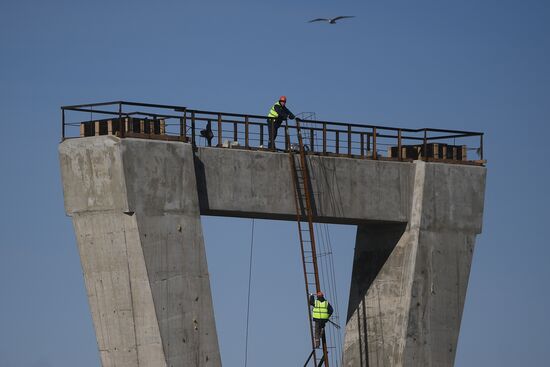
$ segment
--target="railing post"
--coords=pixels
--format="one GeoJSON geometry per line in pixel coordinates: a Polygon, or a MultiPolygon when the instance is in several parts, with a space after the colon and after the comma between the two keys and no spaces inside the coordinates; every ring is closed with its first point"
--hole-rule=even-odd
{"type": "Polygon", "coordinates": [[[314,152],[315,148],[314,150],[314,142],[315,144],[314,137],[314,130],[312,127],[310,130],[310,148],[311,152],[314,152]]]}
{"type": "Polygon", "coordinates": [[[186,118],[187,111],[184,111],[183,122],[183,130],[182,132],[184,140],[187,140],[187,116],[186,118]]]}
{"type": "MultiPolygon", "coordinates": [[[[273,151],[277,150],[275,148],[274,129],[274,119],[269,119],[268,117],[267,121],[268,125],[268,132],[269,136],[268,149],[269,149],[273,151]]],[[[285,136],[285,140],[286,142],[286,138],[285,136]]]]}
{"type": "Polygon", "coordinates": [[[371,134],[367,133],[366,132],[367,138],[367,152],[371,151],[371,134]]]}
{"type": "Polygon", "coordinates": [[[352,134],[351,125],[348,125],[348,156],[351,157],[352,153],[352,143],[351,138],[352,140],[352,134]]]}
{"type": "Polygon", "coordinates": [[[336,145],[335,146],[337,156],[339,153],[339,142],[340,138],[339,136],[339,132],[340,131],[336,130],[335,135],[335,143],[336,145]]]}
{"type": "MultiPolygon", "coordinates": [[[[288,151],[290,147],[290,141],[288,125],[288,120],[285,124],[284,128],[285,130],[285,137],[288,137],[288,139],[285,138],[285,151],[288,151]]],[[[297,133],[300,134],[299,129],[299,124],[297,121],[297,133]]]]}
{"type": "Polygon", "coordinates": [[[235,121],[234,126],[233,141],[236,142],[238,142],[238,125],[235,121]]]}
{"type": "Polygon", "coordinates": [[[247,116],[245,116],[245,147],[248,148],[249,146],[249,117],[247,116]]]}
{"type": "Polygon", "coordinates": [[[400,128],[398,131],[398,159],[401,160],[402,160],[402,132],[400,128]]]}
{"type": "Polygon", "coordinates": [[[374,126],[373,131],[373,149],[372,158],[376,160],[377,158],[377,154],[376,137],[376,129],[374,126]]]}
{"type": "Polygon", "coordinates": [[[186,113],[186,108],[184,108],[183,111],[184,115],[183,116],[179,118],[179,129],[180,129],[179,133],[180,141],[185,141],[184,136],[185,138],[185,132],[184,117],[186,113]]]}
{"type": "Polygon", "coordinates": [[[264,140],[264,125],[262,124],[259,125],[260,131],[260,146],[262,146],[263,148],[264,140]]]}
{"type": "Polygon", "coordinates": [[[195,113],[194,110],[191,114],[191,127],[192,131],[191,132],[192,142],[192,146],[195,147],[196,147],[195,135],[195,113]]]}
{"type": "Polygon", "coordinates": [[[221,114],[218,114],[217,123],[217,133],[218,147],[222,147],[223,142],[222,129],[222,118],[221,114]]]}
{"type": "Polygon", "coordinates": [[[426,162],[427,160],[427,131],[428,130],[424,129],[423,150],[423,158],[426,162]]]}
{"type": "Polygon", "coordinates": [[[62,141],[65,140],[65,109],[63,108],[61,108],[62,114],[62,141]]]}
{"type": "Polygon", "coordinates": [[[327,128],[326,123],[323,123],[323,154],[326,154],[327,152],[327,128]]]}
{"type": "Polygon", "coordinates": [[[363,159],[364,157],[364,133],[360,133],[360,154],[363,159]]]}
{"type": "Polygon", "coordinates": [[[122,121],[122,104],[123,103],[119,102],[119,112],[118,110],[119,116],[120,135],[122,137],[124,137],[126,134],[126,126],[125,122],[122,121]]]}
{"type": "Polygon", "coordinates": [[[484,159],[484,155],[483,148],[484,150],[483,143],[483,134],[484,136],[483,132],[480,136],[480,159],[482,160],[484,159]]]}

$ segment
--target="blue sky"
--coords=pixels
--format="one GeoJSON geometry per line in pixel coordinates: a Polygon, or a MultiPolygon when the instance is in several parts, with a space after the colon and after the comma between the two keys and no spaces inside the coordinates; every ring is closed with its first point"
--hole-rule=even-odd
{"type": "MultiPolygon", "coordinates": [[[[407,127],[430,127],[484,131],[488,172],[484,227],[477,241],[455,366],[539,366],[547,364],[550,297],[550,243],[545,231],[550,222],[548,143],[550,108],[550,4],[546,1],[286,1],[268,2],[254,1],[51,1],[1,0],[0,5],[0,110],[2,114],[0,159],[0,366],[99,366],[99,359],[71,222],[64,214],[57,150],[61,105],[120,99],[188,106],[199,109],[265,114],[278,95],[286,94],[292,112],[314,111],[319,118],[407,127]],[[312,18],[340,15],[356,15],[335,26],[305,23],[312,18]]],[[[302,332],[294,327],[305,307],[293,296],[302,292],[294,223],[257,221],[252,310],[250,365],[271,365],[265,359],[284,347],[287,366],[304,357],[302,332]],[[266,324],[261,306],[274,297],[282,302],[288,323],[266,324]]],[[[203,218],[223,362],[228,366],[242,365],[250,220],[203,218]]],[[[331,226],[341,301],[346,300],[355,231],[350,226],[331,226]]]]}

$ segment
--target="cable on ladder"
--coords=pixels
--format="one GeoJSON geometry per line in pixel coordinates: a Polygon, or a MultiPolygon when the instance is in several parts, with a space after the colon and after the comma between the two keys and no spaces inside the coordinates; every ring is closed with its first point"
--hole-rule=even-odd
{"type": "Polygon", "coordinates": [[[246,322],[245,345],[245,355],[244,360],[245,358],[244,366],[247,367],[248,353],[248,337],[249,331],[250,297],[251,290],[252,268],[253,250],[254,240],[254,228],[255,222],[252,218],[251,238],[250,249],[249,268],[248,287],[247,310],[246,322]]]}
{"type": "MultiPolygon", "coordinates": [[[[319,273],[320,283],[325,285],[325,293],[331,295],[327,298],[333,300],[333,304],[334,312],[331,318],[335,320],[334,328],[324,328],[329,340],[328,343],[333,353],[328,354],[327,365],[330,358],[330,364],[336,367],[342,363],[342,333],[339,325],[339,302],[337,292],[336,280],[332,245],[328,225],[314,223],[314,227],[315,237],[319,239],[319,250],[317,253],[316,259],[319,265],[319,273]]],[[[308,128],[307,120],[301,119],[297,124],[297,135],[300,149],[305,149],[302,132],[301,125],[305,126],[305,131],[311,133],[308,128]]],[[[333,206],[343,215],[344,209],[341,202],[337,200],[332,191],[327,192],[329,200],[333,203],[333,206]]],[[[319,166],[322,179],[328,180],[328,171],[323,161],[319,161],[319,166]]],[[[312,198],[315,194],[315,189],[320,190],[320,187],[314,187],[313,177],[309,175],[309,182],[311,189],[309,195],[312,198]]],[[[306,365],[314,355],[315,349],[306,361],[306,365]]],[[[325,361],[325,358],[321,358],[318,365],[322,365],[325,361]]],[[[292,169],[296,169],[295,161],[291,161],[292,169]]],[[[302,171],[308,167],[300,167],[302,171]]],[[[302,154],[302,150],[300,150],[300,159],[302,154]]],[[[312,145],[311,150],[316,150],[312,145]]],[[[289,141],[288,146],[292,147],[289,141]]],[[[301,205],[303,211],[305,207],[301,205]]],[[[316,116],[312,112],[311,115],[316,116]]],[[[305,165],[305,158],[303,161],[305,165]]]]}
{"type": "MultiPolygon", "coordinates": [[[[310,280],[307,275],[314,274],[314,283],[316,293],[321,290],[318,265],[318,256],[315,244],[315,229],[313,219],[311,184],[308,169],[306,154],[301,133],[299,120],[296,120],[296,127],[299,151],[298,158],[298,163],[296,163],[294,155],[294,149],[290,143],[290,136],[286,133],[287,144],[290,148],[289,152],[290,166],[292,173],[292,180],[294,188],[296,212],[296,217],[298,229],[303,266],[306,291],[306,298],[309,298],[310,288],[310,280]],[[311,253],[311,264],[314,269],[308,269],[305,253],[311,253]],[[307,222],[307,226],[302,230],[301,221],[307,222]],[[305,217],[301,212],[305,208],[305,217]]],[[[328,352],[325,332],[321,332],[321,340],[322,354],[319,364],[317,364],[317,356],[315,352],[312,315],[308,299],[308,312],[309,324],[312,341],[313,351],[308,360],[313,357],[314,365],[320,366],[324,364],[327,367],[329,367],[328,352]]]]}

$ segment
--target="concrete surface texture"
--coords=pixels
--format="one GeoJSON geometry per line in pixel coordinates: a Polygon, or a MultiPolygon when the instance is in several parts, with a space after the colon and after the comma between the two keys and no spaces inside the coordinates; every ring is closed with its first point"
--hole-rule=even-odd
{"type": "Polygon", "coordinates": [[[103,366],[221,366],[199,209],[192,150],[188,144],[177,144],[145,140],[133,141],[108,137],[67,140],[59,146],[66,211],[73,219],[96,336],[103,366]]]}
{"type": "MultiPolygon", "coordinates": [[[[296,215],[294,196],[289,194],[293,190],[288,154],[257,151],[246,151],[233,149],[199,148],[196,156],[199,197],[201,208],[201,214],[212,215],[250,217],[274,219],[296,220],[296,215]]],[[[414,175],[414,166],[409,163],[390,162],[331,157],[311,156],[308,161],[313,190],[316,194],[312,201],[316,221],[322,222],[358,224],[367,221],[394,221],[407,222],[410,214],[411,194],[414,175]]]]}
{"type": "MultiPolygon", "coordinates": [[[[194,153],[189,144],[102,136],[63,141],[59,147],[66,211],[73,219],[90,305],[103,366],[221,366],[200,218],[200,214],[296,220],[288,154],[230,149],[200,148],[194,153]]],[[[486,171],[484,167],[418,162],[389,162],[343,158],[312,156],[308,158],[314,195],[315,221],[358,225],[344,348],[344,366],[453,366],[454,358],[475,238],[481,231],[486,171]]]]}
{"type": "Polygon", "coordinates": [[[415,165],[414,188],[409,222],[398,224],[366,224],[358,225],[344,346],[344,366],[453,366],[465,296],[476,234],[480,233],[484,198],[485,168],[440,164],[430,164],[417,161],[415,165]]]}

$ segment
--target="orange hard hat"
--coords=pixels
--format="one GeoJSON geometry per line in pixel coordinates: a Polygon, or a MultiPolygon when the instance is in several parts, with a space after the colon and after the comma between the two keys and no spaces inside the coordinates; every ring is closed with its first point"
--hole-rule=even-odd
{"type": "Polygon", "coordinates": [[[317,297],[324,297],[324,296],[323,292],[319,291],[317,293],[317,297]]]}
{"type": "Polygon", "coordinates": [[[286,104],[286,95],[285,97],[284,95],[280,97],[279,100],[281,102],[285,102],[286,104]]]}

